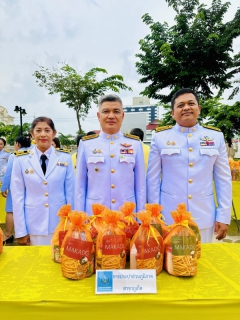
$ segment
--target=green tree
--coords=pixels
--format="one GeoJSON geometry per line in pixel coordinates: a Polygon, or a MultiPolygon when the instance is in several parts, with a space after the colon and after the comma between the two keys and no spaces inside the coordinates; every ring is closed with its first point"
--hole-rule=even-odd
{"type": "MultiPolygon", "coordinates": [[[[10,145],[13,145],[17,137],[20,136],[20,125],[5,125],[4,123],[0,123],[0,136],[6,138],[6,142],[10,145]]],[[[29,133],[31,128],[31,124],[29,123],[24,123],[22,127],[22,129],[23,135],[29,133]]]]}
{"type": "Polygon", "coordinates": [[[223,18],[229,7],[230,1],[222,4],[220,0],[213,0],[210,8],[203,4],[199,4],[199,0],[166,0],[171,7],[176,11],[175,24],[170,28],[166,22],[154,22],[149,14],[145,14],[142,18],[144,23],[150,27],[150,33],[145,38],[139,41],[141,52],[136,55],[138,59],[136,63],[137,71],[141,77],[139,82],[147,85],[142,94],[160,101],[163,103],[169,103],[173,93],[183,87],[189,87],[196,91],[203,98],[213,98],[213,88],[218,89],[220,96],[225,89],[233,88],[231,98],[239,91],[238,87],[234,88],[235,76],[240,72],[240,53],[233,55],[233,40],[240,36],[240,9],[238,9],[233,20],[223,23],[223,18]],[[169,94],[165,94],[162,90],[168,88],[169,94]]]}
{"type": "Polygon", "coordinates": [[[40,70],[34,72],[34,74],[40,87],[45,87],[48,91],[49,94],[60,93],[60,102],[65,102],[69,108],[73,108],[75,111],[79,129],[79,132],[82,132],[80,120],[86,117],[91,107],[91,103],[97,103],[98,97],[103,95],[107,90],[111,90],[115,92],[119,92],[119,90],[130,90],[132,89],[123,83],[123,77],[120,75],[113,75],[97,82],[96,78],[100,73],[107,74],[107,70],[100,68],[92,68],[83,76],[77,73],[78,72],[67,64],[63,63],[59,69],[54,68],[51,70],[42,66],[39,66],[40,70]]]}
{"type": "Polygon", "coordinates": [[[73,135],[68,134],[70,135],[63,135],[63,134],[59,132],[58,134],[58,138],[62,146],[66,146],[67,147],[73,145],[77,144],[76,143],[76,139],[71,136],[73,135]]]}

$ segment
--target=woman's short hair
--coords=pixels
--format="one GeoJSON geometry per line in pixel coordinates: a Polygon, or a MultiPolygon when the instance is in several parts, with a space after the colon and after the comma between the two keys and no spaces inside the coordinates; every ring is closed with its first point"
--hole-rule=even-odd
{"type": "Polygon", "coordinates": [[[39,117],[34,119],[31,125],[31,131],[33,131],[36,125],[40,122],[46,122],[55,133],[56,131],[55,126],[51,118],[46,117],[42,116],[44,117],[39,117]]]}
{"type": "Polygon", "coordinates": [[[6,144],[6,140],[4,138],[0,138],[0,140],[4,143],[4,147],[6,144]]]}
{"type": "Polygon", "coordinates": [[[56,138],[53,138],[52,142],[53,140],[56,146],[56,148],[60,148],[61,147],[59,138],[55,137],[56,138]]]}

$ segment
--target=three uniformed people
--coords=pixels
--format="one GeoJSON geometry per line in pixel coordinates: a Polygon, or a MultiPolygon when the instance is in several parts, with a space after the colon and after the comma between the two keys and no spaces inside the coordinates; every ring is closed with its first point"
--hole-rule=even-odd
{"type": "Polygon", "coordinates": [[[147,178],[148,200],[149,203],[160,203],[164,206],[163,213],[167,224],[172,224],[173,222],[170,212],[176,209],[178,204],[185,202],[187,205],[187,210],[191,212],[196,221],[199,226],[202,238],[202,242],[212,242],[213,233],[216,233],[216,239],[221,240],[226,236],[231,217],[232,193],[232,188],[231,177],[223,134],[214,128],[201,126],[197,120],[201,110],[196,93],[189,89],[181,89],[172,97],[172,116],[176,121],[176,125],[159,128],[159,132],[155,134],[151,145],[147,178]],[[213,179],[215,184],[218,204],[217,209],[214,200],[213,179]]]}

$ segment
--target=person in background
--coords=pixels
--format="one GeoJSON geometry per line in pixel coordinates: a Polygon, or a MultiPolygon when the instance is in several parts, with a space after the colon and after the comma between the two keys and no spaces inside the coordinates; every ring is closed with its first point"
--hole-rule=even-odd
{"type": "Polygon", "coordinates": [[[0,138],[0,186],[2,186],[2,182],[4,175],[5,174],[8,161],[8,160],[10,156],[10,152],[9,151],[5,149],[6,144],[6,140],[4,138],[0,138]]]}
{"type": "Polygon", "coordinates": [[[142,129],[138,128],[133,128],[130,132],[130,134],[134,135],[139,137],[142,142],[143,151],[144,157],[145,167],[147,173],[148,164],[148,160],[150,151],[150,147],[147,145],[143,143],[144,135],[144,133],[142,129]]]}
{"type": "Polygon", "coordinates": [[[171,101],[172,109],[172,116],[176,122],[176,126],[171,126],[159,127],[152,141],[150,151],[147,179],[148,203],[160,203],[163,207],[163,215],[165,216],[167,224],[172,224],[173,222],[170,212],[175,210],[180,203],[186,203],[188,211],[192,213],[193,218],[195,218],[200,230],[202,243],[207,243],[212,242],[214,232],[217,240],[225,239],[231,218],[232,194],[232,186],[231,177],[223,134],[216,128],[199,124],[198,119],[201,109],[197,95],[192,89],[184,88],[175,93],[171,101]],[[215,183],[218,206],[216,209],[214,200],[213,183],[213,179],[215,183]]]}
{"type": "Polygon", "coordinates": [[[225,146],[226,144],[226,149],[228,157],[233,158],[234,158],[235,152],[232,142],[231,138],[226,138],[226,142],[225,146]]]}
{"type": "Polygon", "coordinates": [[[60,141],[56,136],[52,141],[52,146],[56,149],[57,148],[61,148],[60,141]]]}
{"type": "Polygon", "coordinates": [[[58,210],[64,205],[68,203],[73,207],[74,187],[75,180],[73,167],[70,152],[66,151],[59,151],[52,147],[52,141],[56,134],[56,130],[53,122],[50,118],[44,117],[35,118],[31,126],[31,134],[37,144],[27,153],[16,153],[13,164],[11,183],[11,187],[13,206],[13,212],[15,235],[17,242],[21,245],[49,245],[54,231],[59,221],[57,214],[58,210]]]}
{"type": "Polygon", "coordinates": [[[87,136],[97,134],[93,131],[89,131],[87,134],[87,136]]]}
{"type": "MultiPolygon", "coordinates": [[[[74,168],[74,170],[76,170],[77,156],[77,152],[76,152],[72,154],[72,160],[74,168]]],[[[77,145],[77,149],[78,148],[80,141],[84,135],[85,134],[80,134],[82,135],[78,135],[76,141],[77,145]]]]}
{"type": "MultiPolygon", "coordinates": [[[[2,196],[6,198],[7,198],[6,203],[6,209],[5,207],[6,215],[5,236],[4,243],[12,243],[14,240],[13,231],[14,225],[13,218],[12,199],[10,187],[10,183],[14,158],[14,154],[11,154],[9,158],[6,170],[6,172],[3,178],[2,187],[2,196]]],[[[24,153],[29,149],[31,145],[31,141],[29,136],[20,136],[18,137],[17,137],[14,143],[14,149],[15,151],[19,151],[24,153]]]]}
{"type": "Polygon", "coordinates": [[[122,101],[117,95],[108,95],[101,98],[99,102],[99,109],[97,114],[101,127],[101,131],[99,135],[95,134],[83,137],[79,144],[77,160],[76,182],[75,193],[75,210],[83,211],[92,216],[92,204],[99,203],[108,207],[112,210],[119,210],[119,207],[126,201],[130,201],[136,203],[136,211],[143,209],[146,202],[146,186],[144,160],[141,141],[138,137],[128,134],[122,134],[120,130],[124,116],[122,101]]]}

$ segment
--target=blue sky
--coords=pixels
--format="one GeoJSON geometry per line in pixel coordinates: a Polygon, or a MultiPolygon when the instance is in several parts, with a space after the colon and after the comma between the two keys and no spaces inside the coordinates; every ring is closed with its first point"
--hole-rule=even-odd
{"type": "MultiPolygon", "coordinates": [[[[14,124],[19,124],[19,115],[13,112],[15,104],[26,109],[27,115],[24,120],[30,123],[34,117],[45,115],[50,117],[54,120],[57,130],[65,134],[75,134],[78,129],[74,111],[70,109],[64,104],[60,102],[59,95],[48,95],[47,90],[38,86],[32,74],[38,69],[37,65],[42,65],[49,68],[58,66],[58,62],[64,61],[83,74],[93,67],[106,68],[108,75],[121,74],[124,78],[124,82],[133,88],[133,92],[124,91],[120,93],[124,104],[132,104],[132,97],[137,96],[145,88],[138,83],[139,79],[135,66],[136,59],[135,55],[139,50],[139,40],[143,38],[149,33],[149,29],[141,20],[142,14],[149,13],[155,21],[167,21],[170,26],[174,23],[175,11],[167,6],[165,0],[65,0],[0,0],[0,105],[6,107],[10,115],[15,117],[14,124]]],[[[91,112],[82,124],[85,131],[100,129],[96,116],[97,108],[93,105],[91,112]]],[[[226,20],[231,20],[236,12],[238,1],[234,0],[226,16],[226,20]]],[[[235,52],[240,51],[240,43],[239,39],[233,43],[235,52]]],[[[212,2],[206,0],[205,3],[209,4],[212,2]]]]}

